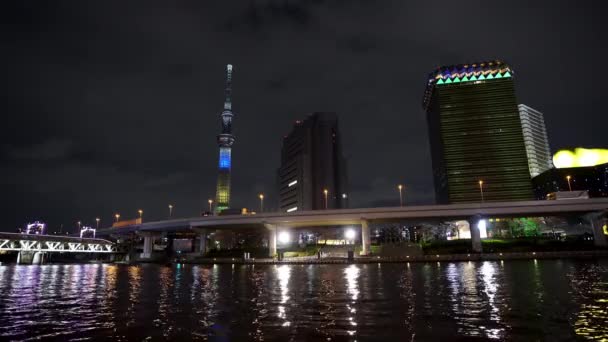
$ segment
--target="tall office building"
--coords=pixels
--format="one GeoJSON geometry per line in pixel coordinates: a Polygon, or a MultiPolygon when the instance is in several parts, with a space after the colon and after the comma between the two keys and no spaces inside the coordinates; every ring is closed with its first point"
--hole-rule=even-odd
{"type": "Polygon", "coordinates": [[[217,181],[215,208],[216,214],[230,207],[231,175],[231,149],[235,139],[232,133],[232,123],[233,117],[231,100],[232,92],[231,88],[232,78],[232,65],[228,63],[226,71],[225,98],[224,105],[224,109],[221,115],[222,132],[217,137],[217,141],[219,149],[219,169],[217,181]]]}
{"type": "Polygon", "coordinates": [[[279,209],[284,212],[289,212],[305,210],[313,210],[341,208],[345,208],[348,202],[346,165],[341,148],[337,117],[335,113],[319,112],[310,115],[303,121],[296,121],[291,133],[284,137],[281,153],[281,165],[278,172],[279,209]],[[327,189],[327,195],[323,191],[327,189]]]}
{"type": "Polygon", "coordinates": [[[437,203],[454,203],[492,201],[530,200],[533,198],[531,180],[521,123],[515,93],[513,77],[515,72],[507,65],[499,60],[481,63],[449,66],[442,67],[430,74],[423,100],[423,105],[427,114],[437,203]]]}
{"type": "Polygon", "coordinates": [[[553,167],[546,128],[542,113],[524,104],[519,104],[518,108],[521,121],[525,146],[527,155],[530,174],[532,178],[553,167]]]}

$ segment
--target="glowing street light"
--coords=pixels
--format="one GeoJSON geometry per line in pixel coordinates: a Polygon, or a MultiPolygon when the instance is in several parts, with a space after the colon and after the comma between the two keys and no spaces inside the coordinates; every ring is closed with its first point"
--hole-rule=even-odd
{"type": "Polygon", "coordinates": [[[356,236],[356,232],[352,229],[347,229],[344,234],[345,238],[349,241],[353,241],[354,240],[356,236]]]}
{"type": "Polygon", "coordinates": [[[81,229],[81,221],[79,221],[77,222],[79,230],[81,229]]]}
{"type": "Polygon", "coordinates": [[[120,216],[120,214],[116,213],[118,214],[115,214],[116,223],[117,221],[118,223],[120,216]]]}
{"type": "Polygon", "coordinates": [[[100,218],[98,217],[94,220],[96,220],[96,229],[99,229],[100,218]]]}
{"type": "Polygon", "coordinates": [[[479,185],[481,198],[481,202],[484,202],[483,184],[483,180],[479,180],[479,185]]]}
{"type": "Polygon", "coordinates": [[[571,176],[569,175],[566,176],[566,177],[568,185],[569,191],[572,191],[570,180],[571,180],[571,176]]]}
{"type": "Polygon", "coordinates": [[[323,192],[324,193],[325,207],[326,211],[328,208],[328,190],[326,189],[324,189],[323,192]]]}
{"type": "Polygon", "coordinates": [[[259,194],[260,204],[260,212],[263,212],[263,208],[264,194],[259,194]]]}
{"type": "Polygon", "coordinates": [[[291,237],[289,233],[286,231],[281,231],[278,235],[278,239],[279,243],[283,244],[283,245],[287,244],[291,241],[291,237]]]}
{"type": "Polygon", "coordinates": [[[140,209],[138,210],[140,221],[143,217],[143,210],[140,209]]]}
{"type": "Polygon", "coordinates": [[[168,205],[169,211],[169,219],[171,219],[172,215],[173,205],[171,204],[168,205]]]}
{"type": "Polygon", "coordinates": [[[480,234],[480,238],[487,238],[487,223],[485,219],[480,219],[477,225],[480,234]]]}
{"type": "Polygon", "coordinates": [[[403,185],[400,184],[396,187],[398,187],[400,202],[400,206],[403,206],[403,198],[402,193],[403,185]]]}
{"type": "Polygon", "coordinates": [[[212,213],[212,208],[213,200],[211,199],[208,200],[209,208],[209,212],[212,213]]]}

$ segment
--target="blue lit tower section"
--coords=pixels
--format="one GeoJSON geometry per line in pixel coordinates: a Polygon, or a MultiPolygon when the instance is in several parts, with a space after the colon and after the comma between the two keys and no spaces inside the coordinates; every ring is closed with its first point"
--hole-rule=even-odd
{"type": "Polygon", "coordinates": [[[219,170],[217,182],[216,197],[216,205],[215,210],[217,214],[221,211],[230,207],[231,166],[231,148],[235,140],[232,130],[232,123],[233,117],[231,101],[231,95],[232,71],[233,69],[231,64],[227,64],[225,95],[224,109],[221,115],[222,133],[217,136],[217,140],[219,149],[219,170]]]}

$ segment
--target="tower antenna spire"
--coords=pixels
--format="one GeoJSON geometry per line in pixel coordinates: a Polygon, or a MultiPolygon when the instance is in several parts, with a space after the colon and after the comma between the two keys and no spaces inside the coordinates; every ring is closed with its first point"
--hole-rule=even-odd
{"type": "Polygon", "coordinates": [[[225,97],[224,108],[226,110],[231,110],[231,104],[232,82],[232,64],[227,64],[226,71],[225,97]]]}

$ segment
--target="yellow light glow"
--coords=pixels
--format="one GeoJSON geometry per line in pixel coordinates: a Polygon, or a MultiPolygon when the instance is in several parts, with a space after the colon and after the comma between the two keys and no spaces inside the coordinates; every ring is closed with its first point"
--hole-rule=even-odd
{"type": "Polygon", "coordinates": [[[575,148],[574,151],[570,150],[561,150],[554,154],[553,161],[556,168],[563,168],[580,167],[593,166],[601,164],[608,163],[608,149],[595,149],[575,148]]]}

